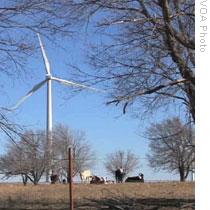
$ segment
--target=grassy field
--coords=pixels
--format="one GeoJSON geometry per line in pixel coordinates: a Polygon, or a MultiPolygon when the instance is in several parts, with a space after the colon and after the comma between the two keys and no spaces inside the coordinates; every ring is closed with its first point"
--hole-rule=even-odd
{"type": "MultiPolygon", "coordinates": [[[[100,209],[127,210],[179,210],[177,209],[189,210],[194,209],[194,183],[188,183],[168,182],[166,183],[131,183],[103,185],[75,184],[73,189],[74,193],[74,201],[75,209],[92,210],[100,209]]],[[[57,184],[55,185],[42,185],[34,186],[32,185],[24,186],[16,184],[0,184],[0,210],[14,210],[12,209],[23,210],[29,209],[38,210],[68,210],[68,185],[57,184]]]]}

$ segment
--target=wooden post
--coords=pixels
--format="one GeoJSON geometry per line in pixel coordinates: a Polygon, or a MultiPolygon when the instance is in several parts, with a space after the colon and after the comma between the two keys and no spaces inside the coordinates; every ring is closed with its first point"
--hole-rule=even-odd
{"type": "Polygon", "coordinates": [[[72,147],[69,147],[68,151],[69,167],[69,175],[68,173],[69,179],[69,190],[70,206],[70,210],[73,210],[74,209],[73,204],[73,188],[72,190],[73,186],[73,179],[72,174],[73,170],[72,163],[72,147]]]}

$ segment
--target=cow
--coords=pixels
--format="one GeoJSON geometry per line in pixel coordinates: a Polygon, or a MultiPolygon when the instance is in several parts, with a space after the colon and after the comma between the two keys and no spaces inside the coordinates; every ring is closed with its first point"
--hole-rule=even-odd
{"type": "Polygon", "coordinates": [[[125,181],[126,182],[144,182],[144,176],[141,172],[139,175],[139,176],[128,177],[125,181]]]}
{"type": "Polygon", "coordinates": [[[105,184],[105,180],[102,176],[101,178],[97,176],[92,176],[90,182],[90,184],[105,184]]]}
{"type": "Polygon", "coordinates": [[[124,168],[119,168],[115,171],[115,175],[116,183],[122,183],[123,181],[124,175],[125,177],[125,173],[123,169],[124,168]]]}
{"type": "Polygon", "coordinates": [[[114,184],[116,182],[113,180],[107,180],[106,178],[105,183],[106,184],[114,184]]]}
{"type": "Polygon", "coordinates": [[[80,177],[82,182],[85,183],[90,183],[90,182],[92,175],[92,174],[90,170],[85,170],[82,172],[80,172],[80,177]]]}
{"type": "Polygon", "coordinates": [[[50,176],[51,184],[56,184],[54,183],[59,182],[59,176],[57,174],[53,174],[50,176]]]}

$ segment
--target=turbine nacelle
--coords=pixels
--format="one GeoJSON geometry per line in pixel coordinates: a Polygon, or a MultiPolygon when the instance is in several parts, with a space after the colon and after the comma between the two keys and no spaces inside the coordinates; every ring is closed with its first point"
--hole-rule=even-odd
{"type": "Polygon", "coordinates": [[[45,78],[46,76],[46,80],[52,80],[52,75],[50,74],[46,74],[45,78]]]}

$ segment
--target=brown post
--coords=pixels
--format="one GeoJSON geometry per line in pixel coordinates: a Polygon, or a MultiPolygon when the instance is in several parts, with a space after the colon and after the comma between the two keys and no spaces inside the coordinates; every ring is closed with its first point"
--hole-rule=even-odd
{"type": "Polygon", "coordinates": [[[72,147],[69,147],[68,151],[69,167],[69,172],[68,177],[69,175],[69,190],[70,206],[70,210],[71,210],[75,209],[73,207],[73,188],[72,190],[73,186],[73,182],[72,173],[73,169],[72,164],[72,147]]]}

